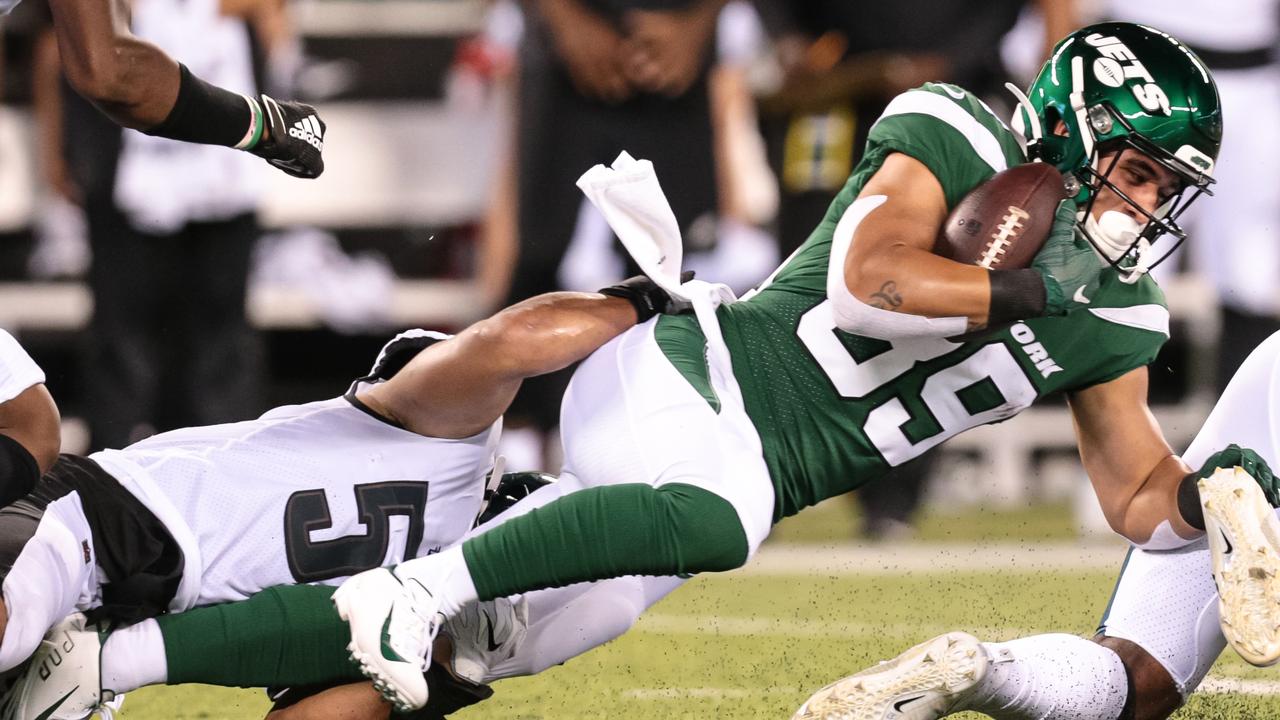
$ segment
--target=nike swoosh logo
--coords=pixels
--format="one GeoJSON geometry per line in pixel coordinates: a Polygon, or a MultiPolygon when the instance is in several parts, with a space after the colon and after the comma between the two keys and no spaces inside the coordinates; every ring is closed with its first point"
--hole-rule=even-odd
{"type": "Polygon", "coordinates": [[[1073,296],[1074,301],[1079,303],[1086,304],[1090,303],[1091,301],[1084,293],[1085,285],[1078,287],[1073,296]]]}
{"type": "Polygon", "coordinates": [[[78,690],[79,686],[78,685],[71,690],[59,699],[51,706],[35,718],[35,720],[48,720],[62,705],[70,696],[78,690]]]}
{"type": "Polygon", "coordinates": [[[1225,553],[1229,555],[1233,552],[1233,546],[1225,532],[1219,529],[1220,534],[1226,546],[1225,553]]]}
{"type": "Polygon", "coordinates": [[[904,699],[894,703],[893,709],[898,712],[902,712],[904,707],[907,705],[923,698],[925,696],[918,696],[910,698],[904,699]]]}
{"type": "Polygon", "coordinates": [[[501,644],[495,641],[494,632],[494,625],[493,618],[486,612],[480,613],[484,616],[487,622],[488,650],[490,652],[494,652],[498,650],[501,644]]]}

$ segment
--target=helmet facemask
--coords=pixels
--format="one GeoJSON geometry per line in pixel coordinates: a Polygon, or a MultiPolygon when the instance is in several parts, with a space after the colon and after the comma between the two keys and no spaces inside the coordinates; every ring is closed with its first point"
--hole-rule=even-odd
{"type": "Polygon", "coordinates": [[[1080,209],[1078,226],[1085,238],[1105,261],[1135,279],[1169,258],[1188,236],[1177,220],[1200,195],[1211,195],[1214,179],[1137,133],[1124,118],[1107,105],[1099,104],[1089,109],[1087,122],[1082,124],[1083,134],[1092,136],[1084,143],[1089,150],[1088,162],[1072,175],[1078,184],[1077,203],[1084,196],[1080,209]],[[1174,175],[1180,181],[1178,190],[1162,198],[1158,207],[1150,211],[1123,191],[1111,178],[1127,152],[1137,152],[1174,175]],[[1130,216],[1114,210],[1104,212],[1101,217],[1095,217],[1093,212],[1098,195],[1105,190],[1111,192],[1146,221],[1134,221],[1130,216]],[[1117,125],[1123,128],[1123,135],[1098,143],[1094,131],[1107,135],[1117,125]],[[1152,256],[1151,249],[1165,234],[1173,238],[1158,256],[1152,256]]]}

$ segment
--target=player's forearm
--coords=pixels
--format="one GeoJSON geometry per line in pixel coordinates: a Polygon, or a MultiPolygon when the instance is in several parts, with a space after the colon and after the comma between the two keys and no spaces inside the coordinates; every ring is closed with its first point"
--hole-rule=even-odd
{"type": "Polygon", "coordinates": [[[636,311],[628,300],[594,293],[556,292],[540,295],[512,306],[469,328],[458,338],[486,345],[504,365],[503,371],[510,377],[523,378],[554,372],[582,359],[599,347],[634,325],[637,319],[636,311]]]}
{"type": "Polygon", "coordinates": [[[845,270],[846,285],[858,300],[874,308],[931,318],[966,317],[969,329],[981,328],[987,324],[991,303],[991,285],[988,271],[980,267],[958,263],[906,244],[895,244],[861,256],[851,252],[845,270]]]}
{"type": "Polygon", "coordinates": [[[391,716],[391,707],[373,687],[369,681],[338,686],[325,690],[280,710],[272,710],[264,720],[385,720],[391,716]]]}

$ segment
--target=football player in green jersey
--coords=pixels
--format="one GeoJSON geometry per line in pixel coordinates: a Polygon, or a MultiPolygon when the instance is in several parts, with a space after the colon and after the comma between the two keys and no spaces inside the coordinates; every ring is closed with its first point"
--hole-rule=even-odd
{"type": "MultiPolygon", "coordinates": [[[[929,720],[964,711],[978,711],[999,720],[1038,720],[1045,717],[1080,720],[1164,720],[1201,684],[1228,642],[1219,626],[1219,606],[1229,604],[1226,596],[1220,600],[1209,545],[1218,533],[1211,525],[1208,536],[1175,551],[1130,550],[1123,563],[1117,584],[1093,640],[1066,633],[1039,634],[1003,642],[981,642],[964,632],[951,632],[920,644],[896,657],[818,690],[797,714],[795,720],[854,717],[929,720]]],[[[1233,377],[1183,457],[1200,465],[1249,464],[1280,459],[1280,420],[1273,411],[1280,399],[1280,334],[1275,334],[1251,352],[1233,377]],[[1229,445],[1230,458],[1213,458],[1214,451],[1233,441],[1250,443],[1261,457],[1229,445]]],[[[1253,553],[1254,544],[1239,536],[1231,540],[1243,557],[1253,553]]],[[[1241,566],[1259,567],[1253,557],[1241,566]]],[[[1274,604],[1274,595],[1258,601],[1274,604]]],[[[1255,612],[1265,619],[1266,609],[1255,612]]]]}
{"type": "Polygon", "coordinates": [[[1063,39],[1018,111],[1026,142],[969,93],[951,85],[929,84],[895,98],[871,130],[863,159],[811,238],[756,292],[719,310],[713,323],[682,315],[639,325],[598,350],[577,369],[561,410],[565,458],[561,481],[458,548],[353,577],[333,596],[340,615],[351,624],[353,654],[386,697],[402,708],[419,707],[427,700],[423,672],[438,625],[470,602],[585,581],[630,575],[679,576],[738,568],[747,561],[778,519],[865,483],[969,427],[1006,419],[1047,393],[1066,392],[1074,415],[1082,458],[1111,527],[1143,548],[1185,545],[1203,530],[1194,475],[1164,440],[1146,405],[1147,366],[1168,335],[1168,314],[1161,292],[1145,271],[1155,264],[1150,242],[1161,234],[1181,235],[1176,216],[1209,187],[1222,130],[1214,80],[1190,50],[1164,33],[1142,26],[1111,22],[1086,28],[1063,39]],[[1075,195],[1059,209],[1056,229],[1030,269],[991,271],[938,257],[930,252],[947,212],[972,188],[1008,166],[1028,162],[1029,156],[1053,163],[1073,178],[1075,195]]]}

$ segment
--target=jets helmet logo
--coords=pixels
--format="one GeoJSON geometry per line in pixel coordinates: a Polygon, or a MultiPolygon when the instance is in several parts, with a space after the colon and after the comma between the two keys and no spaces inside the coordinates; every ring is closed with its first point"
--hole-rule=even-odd
{"type": "Polygon", "coordinates": [[[1085,42],[1098,50],[1101,56],[1094,61],[1092,68],[1096,79],[1106,86],[1116,88],[1127,82],[1139,81],[1131,86],[1132,92],[1139,103],[1147,112],[1171,115],[1169,100],[1165,92],[1155,81],[1151,74],[1126,45],[1115,37],[1096,33],[1085,36],[1085,42]]]}

